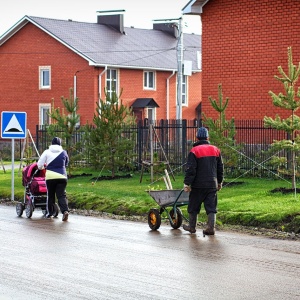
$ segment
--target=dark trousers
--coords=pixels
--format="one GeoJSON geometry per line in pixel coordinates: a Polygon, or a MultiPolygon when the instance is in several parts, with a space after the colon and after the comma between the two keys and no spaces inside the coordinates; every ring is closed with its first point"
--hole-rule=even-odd
{"type": "Polygon", "coordinates": [[[197,189],[193,187],[189,195],[188,213],[193,214],[199,214],[201,207],[202,203],[204,203],[204,207],[207,215],[210,213],[217,213],[217,189],[215,188],[201,188],[197,189]]]}
{"type": "Polygon", "coordinates": [[[61,212],[64,213],[65,211],[69,211],[68,204],[66,197],[66,193],[67,179],[52,179],[50,180],[46,180],[47,192],[47,205],[46,207],[48,216],[49,215],[53,215],[54,211],[55,199],[55,195],[57,198],[59,207],[61,212]]]}

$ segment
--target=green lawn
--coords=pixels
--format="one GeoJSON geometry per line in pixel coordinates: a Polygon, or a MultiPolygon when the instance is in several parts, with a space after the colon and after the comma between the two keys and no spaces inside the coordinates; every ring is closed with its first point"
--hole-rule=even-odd
{"type": "MultiPolygon", "coordinates": [[[[276,188],[292,188],[289,182],[282,180],[255,178],[239,178],[238,180],[227,178],[224,187],[218,194],[218,209],[217,222],[220,224],[228,224],[263,227],[296,232],[300,232],[300,195],[293,193],[286,194],[270,192],[276,188]],[[241,182],[241,184],[226,184],[232,181],[233,183],[241,182]]],[[[150,185],[150,179],[147,174],[143,176],[142,184],[140,181],[140,174],[133,174],[131,178],[112,180],[100,180],[98,172],[87,170],[79,170],[77,174],[87,173],[92,175],[75,177],[69,180],[67,190],[70,207],[81,209],[91,209],[114,214],[125,215],[141,215],[146,216],[150,208],[160,208],[146,191],[150,188],[155,189],[165,189],[165,185],[162,177],[150,185]]],[[[0,168],[0,197],[11,197],[11,171],[7,169],[6,173],[0,168]]],[[[22,185],[22,175],[15,169],[15,181],[14,190],[15,200],[23,201],[24,188],[22,185]]],[[[183,185],[183,176],[176,176],[175,181],[171,178],[172,184],[174,189],[181,189],[183,185]]],[[[206,221],[206,216],[203,208],[199,216],[199,221],[206,221]]],[[[186,216],[186,206],[182,206],[182,211],[186,216]]]]}

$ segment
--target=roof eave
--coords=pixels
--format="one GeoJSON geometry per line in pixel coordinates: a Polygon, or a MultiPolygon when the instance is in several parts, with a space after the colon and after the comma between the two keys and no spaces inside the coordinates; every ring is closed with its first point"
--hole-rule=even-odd
{"type": "Polygon", "coordinates": [[[25,16],[3,34],[0,38],[0,46],[6,42],[9,39],[17,32],[22,28],[29,22],[25,16]]]}
{"type": "MultiPolygon", "coordinates": [[[[88,65],[96,67],[101,67],[101,68],[105,67],[121,69],[127,69],[146,70],[159,71],[176,72],[177,70],[178,69],[166,68],[158,68],[150,67],[142,66],[144,67],[136,66],[128,66],[113,64],[94,63],[91,63],[88,65]]],[[[192,70],[193,73],[198,73],[202,71],[203,70],[195,69],[197,70],[192,70]]]]}
{"type": "Polygon", "coordinates": [[[202,11],[203,6],[210,0],[190,0],[182,10],[182,14],[187,15],[198,15],[202,14],[203,10],[202,11]]]}

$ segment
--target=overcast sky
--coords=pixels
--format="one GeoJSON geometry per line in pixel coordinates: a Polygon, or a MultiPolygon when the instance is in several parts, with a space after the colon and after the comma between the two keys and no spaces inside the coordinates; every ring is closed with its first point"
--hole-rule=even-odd
{"type": "MultiPolygon", "coordinates": [[[[126,11],[124,17],[125,27],[133,26],[137,28],[144,28],[148,29],[152,28],[153,19],[176,19],[181,17],[181,10],[190,0],[154,0],[150,1],[142,0],[86,0],[82,1],[66,0],[53,0],[49,1],[33,0],[8,0],[1,6],[0,15],[0,36],[2,35],[21,19],[26,15],[31,16],[68,20],[96,23],[97,17],[97,11],[102,11],[122,9],[126,11]]],[[[183,16],[183,32],[201,34],[201,27],[200,16],[183,16]]]]}

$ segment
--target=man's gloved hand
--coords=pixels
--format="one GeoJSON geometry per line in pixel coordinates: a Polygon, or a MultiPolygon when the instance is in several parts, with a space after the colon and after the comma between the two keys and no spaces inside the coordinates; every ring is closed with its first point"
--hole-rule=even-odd
{"type": "Polygon", "coordinates": [[[191,186],[184,184],[184,187],[183,188],[185,192],[191,192],[191,186]]]}
{"type": "Polygon", "coordinates": [[[218,186],[217,190],[220,191],[222,188],[222,183],[219,183],[218,186]]]}

